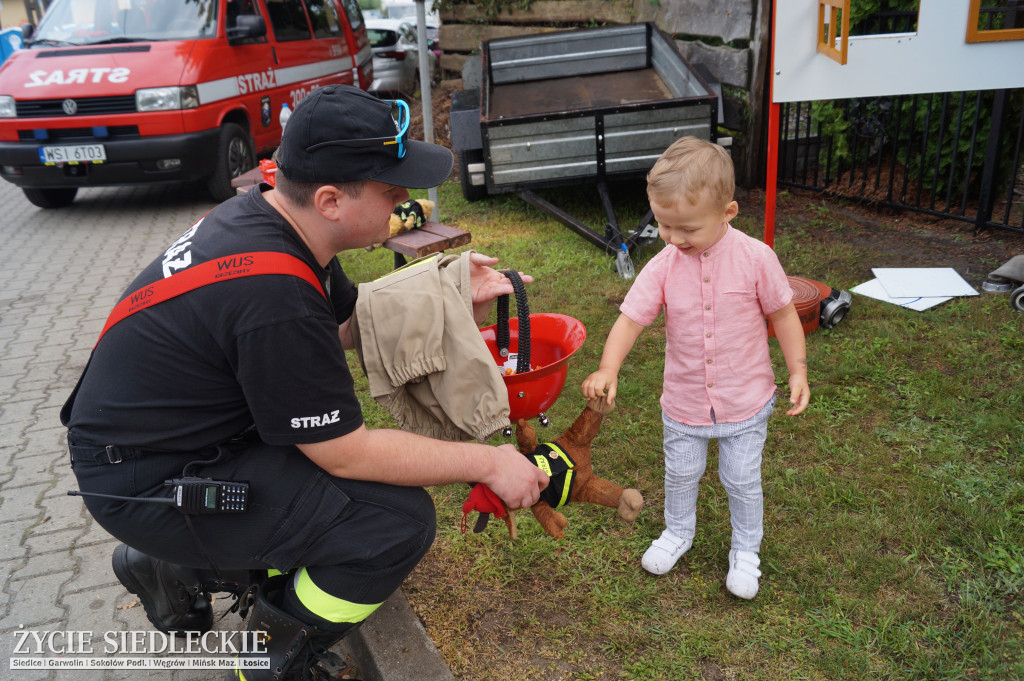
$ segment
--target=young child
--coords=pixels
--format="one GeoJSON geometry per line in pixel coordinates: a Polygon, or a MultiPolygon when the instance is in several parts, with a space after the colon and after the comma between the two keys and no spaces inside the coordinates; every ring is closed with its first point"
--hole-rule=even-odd
{"type": "Polygon", "coordinates": [[[585,398],[605,398],[614,405],[620,367],[645,326],[665,309],[666,353],[662,397],[665,460],[665,530],[642,557],[643,568],[656,575],[667,573],[691,546],[695,535],[698,483],[704,472],[709,439],[719,439],[719,476],[728,494],[732,532],[726,588],[739,598],[752,599],[758,592],[759,556],[763,532],[763,499],[760,470],[768,419],[773,410],[775,387],[767,340],[766,316],[771,320],[789,371],[790,416],[803,412],[809,401],[804,333],[796,311],[788,279],[772,249],[728,224],[738,214],[733,165],[727,151],[715,144],[687,136],[674,142],[661,156],[648,175],[648,197],[665,247],[641,270],[620,308],[621,313],[609,334],[598,370],[585,379],[581,389],[585,398]]]}

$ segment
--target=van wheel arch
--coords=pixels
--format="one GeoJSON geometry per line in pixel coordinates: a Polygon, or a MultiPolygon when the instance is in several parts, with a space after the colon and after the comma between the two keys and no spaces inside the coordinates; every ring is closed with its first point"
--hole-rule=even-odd
{"type": "Polygon", "coordinates": [[[231,180],[256,166],[256,157],[254,143],[246,127],[235,122],[226,121],[221,125],[219,134],[215,170],[207,180],[207,189],[214,201],[221,202],[235,195],[237,190],[231,186],[231,180]]]}

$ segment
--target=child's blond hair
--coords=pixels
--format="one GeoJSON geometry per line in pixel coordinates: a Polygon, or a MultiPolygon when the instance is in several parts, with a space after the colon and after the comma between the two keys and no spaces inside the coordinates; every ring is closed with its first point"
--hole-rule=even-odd
{"type": "Polygon", "coordinates": [[[690,136],[677,139],[659,158],[647,176],[647,192],[650,199],[666,205],[674,205],[683,196],[692,205],[696,205],[705,191],[714,204],[723,208],[732,201],[735,189],[735,171],[731,158],[726,150],[719,145],[690,136]]]}

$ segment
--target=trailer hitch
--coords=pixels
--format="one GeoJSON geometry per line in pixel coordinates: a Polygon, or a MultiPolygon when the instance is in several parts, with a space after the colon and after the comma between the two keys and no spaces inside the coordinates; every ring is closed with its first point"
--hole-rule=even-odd
{"type": "Polygon", "coordinates": [[[657,231],[653,224],[653,212],[649,210],[637,226],[627,235],[622,234],[605,181],[599,180],[596,184],[607,219],[606,228],[602,234],[582,222],[559,207],[529,190],[522,190],[517,193],[524,201],[548,214],[571,230],[615,256],[617,273],[624,279],[632,279],[636,274],[631,254],[645,241],[656,237],[657,231]]]}

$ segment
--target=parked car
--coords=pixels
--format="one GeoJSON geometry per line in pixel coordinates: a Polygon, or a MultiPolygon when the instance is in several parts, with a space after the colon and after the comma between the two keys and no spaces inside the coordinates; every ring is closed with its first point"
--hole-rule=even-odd
{"type": "MultiPolygon", "coordinates": [[[[417,3],[413,2],[404,2],[400,1],[396,2],[385,0],[382,4],[381,10],[385,18],[396,19],[401,19],[413,24],[416,24],[418,14],[417,3]]],[[[440,23],[440,19],[439,14],[436,10],[430,9],[430,5],[425,3],[425,13],[427,26],[439,27],[440,23]]]]}
{"type": "MultiPolygon", "coordinates": [[[[385,18],[403,20],[413,25],[414,29],[418,26],[418,13],[417,4],[413,2],[391,2],[386,0],[382,6],[385,18]]],[[[440,60],[441,52],[439,42],[439,29],[441,24],[439,14],[436,10],[425,11],[425,21],[428,46],[434,56],[436,63],[437,75],[435,75],[435,82],[440,73],[440,60]]]]}
{"type": "MultiPolygon", "coordinates": [[[[372,46],[374,79],[368,91],[376,93],[398,93],[410,95],[419,90],[419,47],[415,25],[404,20],[386,19],[368,20],[366,22],[367,34],[372,46]]],[[[430,55],[431,79],[436,79],[439,73],[437,61],[430,55]]]]}
{"type": "Polygon", "coordinates": [[[229,181],[256,166],[257,154],[268,154],[280,143],[282,104],[293,107],[317,87],[339,83],[368,87],[372,76],[372,55],[362,25],[353,31],[349,17],[359,13],[354,0],[281,0],[265,3],[247,0],[53,0],[38,27],[24,28],[25,47],[11,55],[0,70],[0,177],[22,188],[29,201],[42,208],[58,208],[72,203],[80,187],[205,180],[211,196],[219,201],[235,195],[229,181]]]}

